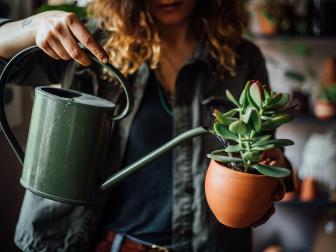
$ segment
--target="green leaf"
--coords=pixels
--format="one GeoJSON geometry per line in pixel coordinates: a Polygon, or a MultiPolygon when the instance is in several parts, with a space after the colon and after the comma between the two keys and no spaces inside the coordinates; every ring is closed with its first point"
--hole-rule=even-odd
{"type": "Polygon", "coordinates": [[[271,94],[269,86],[265,85],[261,86],[263,87],[264,96],[266,100],[269,100],[271,98],[271,94]]]}
{"type": "Polygon", "coordinates": [[[261,116],[261,119],[265,121],[269,121],[273,119],[272,118],[267,116],[261,116]]]}
{"type": "Polygon", "coordinates": [[[289,94],[287,93],[283,93],[282,92],[281,97],[278,101],[273,103],[273,102],[269,105],[267,107],[268,111],[270,109],[278,109],[286,105],[289,101],[289,94]]]}
{"type": "Polygon", "coordinates": [[[259,113],[256,109],[253,109],[251,115],[251,119],[250,119],[252,123],[254,130],[258,132],[259,131],[261,130],[261,122],[262,124],[261,119],[259,113]]]}
{"type": "Polygon", "coordinates": [[[215,110],[214,112],[217,120],[218,120],[218,122],[222,124],[227,126],[238,119],[230,117],[228,117],[224,116],[219,110],[215,110]]]}
{"type": "Polygon", "coordinates": [[[239,144],[235,145],[231,145],[226,148],[225,147],[225,152],[231,153],[234,152],[238,152],[244,150],[243,146],[242,148],[239,144]]]}
{"type": "Polygon", "coordinates": [[[289,114],[282,114],[272,117],[272,122],[273,122],[279,125],[286,123],[292,120],[292,116],[289,114]]]}
{"type": "Polygon", "coordinates": [[[269,134],[267,135],[266,135],[258,137],[253,138],[252,140],[256,141],[256,143],[259,142],[265,141],[270,139],[270,138],[273,136],[269,134]]]}
{"type": "Polygon", "coordinates": [[[258,151],[262,151],[274,148],[275,147],[277,147],[273,144],[269,144],[269,145],[258,146],[252,147],[252,150],[258,151]]]}
{"type": "Polygon", "coordinates": [[[279,178],[286,177],[291,174],[291,171],[288,169],[280,167],[275,166],[271,166],[260,164],[256,164],[252,166],[252,167],[262,174],[266,176],[279,178]]]}
{"type": "Polygon", "coordinates": [[[229,90],[226,90],[226,95],[228,99],[238,107],[240,107],[240,104],[238,102],[229,90]]]}
{"type": "Polygon", "coordinates": [[[280,126],[280,125],[272,121],[267,121],[263,123],[262,122],[261,129],[262,130],[272,130],[280,126]]]}
{"type": "Polygon", "coordinates": [[[239,108],[235,108],[233,109],[232,109],[229,111],[223,114],[223,116],[229,117],[233,117],[239,110],[239,108]]]}
{"type": "Polygon", "coordinates": [[[255,152],[249,151],[251,152],[245,152],[242,157],[245,159],[246,159],[252,162],[256,162],[261,160],[261,152],[259,151],[253,151],[255,152]]]}
{"type": "Polygon", "coordinates": [[[295,143],[291,140],[287,139],[271,139],[273,140],[260,141],[253,144],[252,143],[252,147],[262,146],[269,145],[275,145],[275,147],[281,147],[293,145],[295,143]]]}
{"type": "Polygon", "coordinates": [[[248,132],[248,128],[246,124],[242,121],[240,120],[236,120],[238,121],[232,122],[229,126],[229,130],[234,133],[237,134],[243,135],[247,133],[248,132]]]}
{"type": "Polygon", "coordinates": [[[249,123],[252,111],[252,110],[256,110],[255,109],[254,107],[248,107],[244,114],[242,114],[241,119],[245,124],[248,124],[249,123]]]}
{"type": "Polygon", "coordinates": [[[224,125],[217,123],[215,123],[214,126],[214,130],[216,134],[225,139],[229,140],[233,140],[237,141],[238,139],[238,137],[227,129],[224,125]]]}
{"type": "Polygon", "coordinates": [[[244,111],[247,108],[248,104],[248,100],[247,95],[248,97],[248,91],[251,83],[252,82],[248,81],[245,86],[245,87],[240,96],[239,102],[243,109],[244,111]]]}
{"type": "Polygon", "coordinates": [[[211,154],[217,154],[215,155],[222,153],[226,152],[225,151],[225,149],[217,149],[219,150],[212,151],[211,154]]]}
{"type": "Polygon", "coordinates": [[[208,158],[213,159],[219,162],[225,163],[230,162],[235,162],[242,163],[243,161],[242,159],[234,157],[227,156],[217,155],[211,153],[207,155],[208,158]]]}
{"type": "Polygon", "coordinates": [[[261,86],[259,82],[258,81],[254,81],[250,86],[249,91],[250,96],[256,105],[260,108],[262,104],[263,98],[263,91],[261,86]]]}
{"type": "Polygon", "coordinates": [[[271,98],[270,102],[268,103],[271,105],[276,103],[281,99],[282,95],[282,93],[275,93],[271,98]]]}

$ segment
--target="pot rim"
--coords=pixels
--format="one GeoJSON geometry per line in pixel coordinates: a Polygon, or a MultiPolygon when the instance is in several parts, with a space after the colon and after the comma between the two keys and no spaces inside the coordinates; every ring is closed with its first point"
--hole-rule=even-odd
{"type": "MultiPolygon", "coordinates": [[[[211,167],[211,163],[214,163],[216,168],[225,168],[224,172],[228,172],[232,174],[235,174],[240,176],[252,178],[257,179],[263,179],[268,178],[272,179],[273,178],[262,174],[253,174],[240,171],[235,170],[225,165],[224,165],[213,159],[211,159],[210,165],[211,167]]],[[[220,170],[218,169],[218,171],[222,171],[220,170]]]]}

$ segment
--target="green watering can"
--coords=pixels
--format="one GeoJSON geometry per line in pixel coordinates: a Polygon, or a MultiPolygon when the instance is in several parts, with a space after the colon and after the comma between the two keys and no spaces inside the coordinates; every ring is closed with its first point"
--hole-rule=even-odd
{"type": "Polygon", "coordinates": [[[89,54],[94,63],[101,65],[114,75],[120,83],[126,98],[126,106],[120,114],[115,115],[116,104],[95,96],[72,90],[56,88],[45,86],[35,88],[34,101],[25,155],[8,124],[4,108],[4,92],[6,83],[11,70],[18,62],[32,53],[40,50],[36,45],[20,52],[10,60],[4,69],[0,77],[0,125],[9,143],[23,166],[23,170],[20,182],[27,189],[43,197],[70,204],[86,204],[94,201],[97,191],[107,189],[138,170],[159,156],[172,149],[186,140],[209,132],[202,127],[192,129],[178,136],[142,158],[111,176],[99,186],[99,169],[103,166],[109,138],[111,120],[119,120],[127,116],[133,108],[133,97],[128,87],[126,78],[114,67],[110,64],[102,64],[93,56],[89,54]]]}

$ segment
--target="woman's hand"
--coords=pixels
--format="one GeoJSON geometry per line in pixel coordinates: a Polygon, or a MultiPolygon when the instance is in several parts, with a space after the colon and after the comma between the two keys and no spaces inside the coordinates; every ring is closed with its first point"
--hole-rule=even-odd
{"type": "Polygon", "coordinates": [[[67,60],[73,59],[85,66],[90,65],[91,60],[85,52],[79,47],[78,42],[79,42],[85,47],[102,62],[108,62],[108,56],[104,50],[94,39],[90,33],[81,22],[79,18],[73,13],[69,13],[61,11],[48,11],[34,16],[35,22],[35,40],[37,45],[47,54],[53,58],[67,60]]]}
{"type": "Polygon", "coordinates": [[[91,60],[87,54],[79,47],[78,43],[81,43],[85,47],[96,57],[102,62],[108,62],[108,56],[104,50],[94,39],[90,33],[75,14],[62,11],[47,11],[27,18],[23,20],[8,23],[0,27],[0,57],[6,58],[10,58],[23,49],[34,45],[35,44],[41,48],[44,52],[53,58],[67,60],[73,59],[85,66],[90,64],[91,60]]]}
{"type": "MultiPolygon", "coordinates": [[[[285,158],[282,150],[278,148],[274,148],[265,151],[262,156],[262,160],[260,163],[274,166],[285,167],[286,165],[285,158]]],[[[274,202],[279,201],[283,199],[285,195],[286,189],[285,185],[282,180],[279,179],[278,182],[277,187],[273,195],[272,201],[274,202]]],[[[263,224],[275,213],[275,208],[273,203],[271,207],[264,216],[251,226],[256,227],[263,224]]]]}
{"type": "Polygon", "coordinates": [[[271,166],[275,166],[284,167],[286,166],[285,158],[282,150],[278,148],[272,148],[274,149],[269,149],[264,151],[262,155],[262,161],[259,163],[266,164],[271,166]]]}

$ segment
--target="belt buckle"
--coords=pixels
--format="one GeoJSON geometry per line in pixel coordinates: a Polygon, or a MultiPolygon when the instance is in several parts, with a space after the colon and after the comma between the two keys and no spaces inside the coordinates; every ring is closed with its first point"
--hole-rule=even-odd
{"type": "Polygon", "coordinates": [[[152,243],[151,248],[158,251],[166,252],[170,252],[170,251],[167,247],[163,247],[158,245],[153,244],[152,243]]]}

